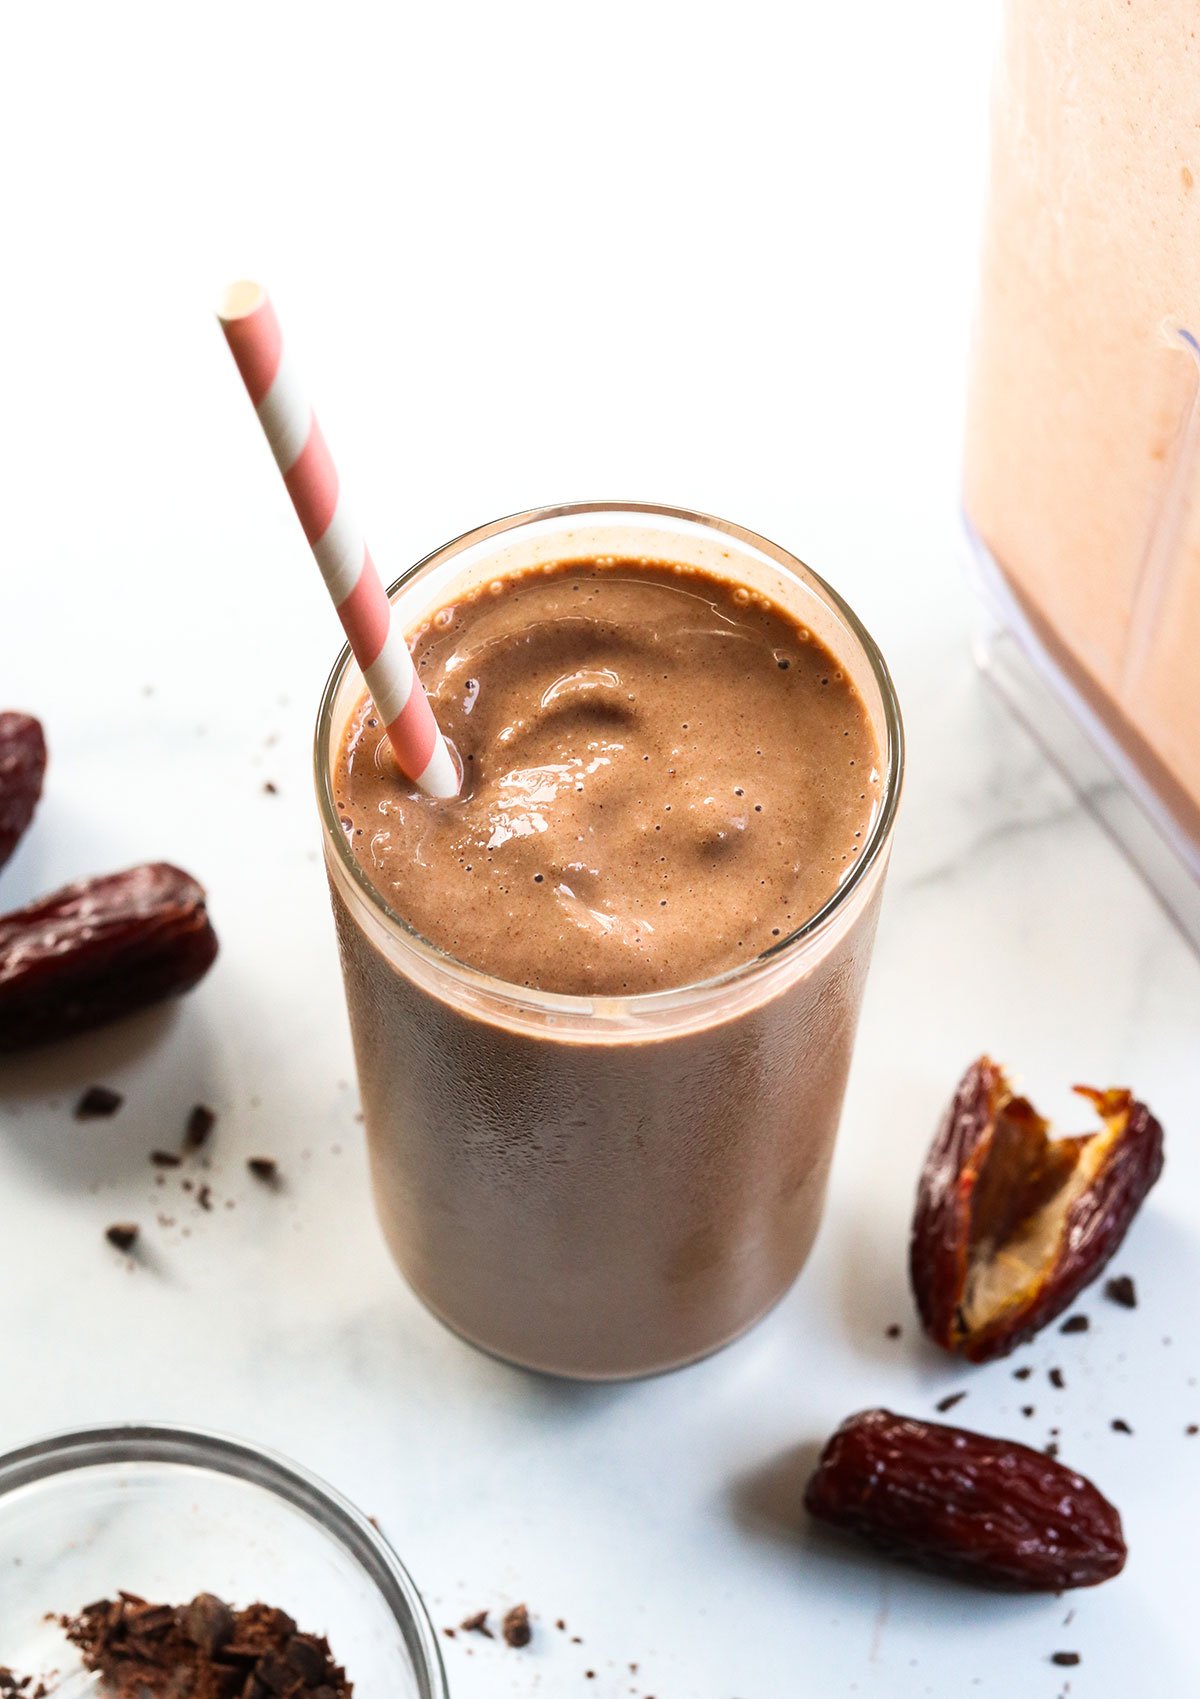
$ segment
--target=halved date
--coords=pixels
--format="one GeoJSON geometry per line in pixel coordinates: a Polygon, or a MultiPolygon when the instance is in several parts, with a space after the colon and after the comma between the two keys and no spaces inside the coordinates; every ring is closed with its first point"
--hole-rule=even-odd
{"type": "Polygon", "coordinates": [[[1147,1107],[1124,1089],[1075,1088],[1099,1113],[1099,1132],[1053,1140],[1048,1124],[1025,1098],[1014,1095],[1002,1069],[983,1056],[966,1072],[929,1153],[919,1186],[910,1247],[910,1280],[925,1331],[937,1344],[979,1363],[1006,1354],[1062,1312],[1099,1273],[1118,1247],[1163,1165],[1163,1129],[1147,1107]]]}
{"type": "Polygon", "coordinates": [[[204,889],[188,874],[169,864],[155,863],[72,884],[23,909],[0,917],[0,1052],[12,1052],[93,1028],[190,989],[207,972],[217,953],[217,940],[207,915],[204,889]]]}
{"type": "Polygon", "coordinates": [[[47,760],[47,752],[42,726],[36,718],[22,712],[0,712],[0,868],[8,860],[30,822],[41,794],[47,760]]]}
{"type": "Polygon", "coordinates": [[[827,1443],[806,1489],[805,1504],[811,1515],[861,1538],[889,1554],[936,1572],[1007,1591],[1052,1591],[1098,1584],[1121,1572],[1127,1553],[1118,1512],[1092,1483],[1041,1453],[1020,1444],[874,1409],[849,1417],[827,1443]]]}

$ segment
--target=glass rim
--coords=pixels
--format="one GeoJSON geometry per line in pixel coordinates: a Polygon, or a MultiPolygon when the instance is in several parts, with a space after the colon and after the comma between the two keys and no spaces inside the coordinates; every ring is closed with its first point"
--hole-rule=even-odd
{"type": "Polygon", "coordinates": [[[320,1477],[270,1449],[212,1431],[162,1423],[138,1423],[60,1430],[0,1455],[0,1510],[8,1493],[86,1469],[124,1463],[162,1463],[201,1468],[257,1486],[310,1518],[358,1562],[391,1612],[413,1664],[422,1699],[450,1699],[439,1645],[431,1618],[415,1582],[386,1539],[355,1505],[320,1477]]]}
{"type": "Polygon", "coordinates": [[[905,766],[905,743],[902,717],[892,677],[879,647],[854,610],[827,581],[788,550],[746,527],[697,510],[641,501],[595,500],[554,504],[522,510],[463,532],[427,553],[387,586],[389,602],[425,568],[495,537],[535,523],[622,514],[679,521],[707,528],[749,546],[779,565],[798,572],[839,615],[866,658],[880,695],[887,746],[881,801],[862,852],[840,885],[815,913],[760,954],[710,977],[659,990],[602,996],[548,992],[504,980],[471,965],[430,941],[387,901],[367,877],[340,828],[332,786],[332,765],[327,757],[336,698],[353,658],[347,643],[338,654],[322,692],[314,736],[314,770],[319,811],[326,840],[334,842],[339,865],[371,909],[419,955],[475,989],[529,1009],[567,1016],[589,1016],[599,1001],[606,1009],[634,1007],[647,1013],[671,1010],[701,995],[740,984],[772,968],[827,928],[865,881],[888,844],[897,811],[905,766]]]}

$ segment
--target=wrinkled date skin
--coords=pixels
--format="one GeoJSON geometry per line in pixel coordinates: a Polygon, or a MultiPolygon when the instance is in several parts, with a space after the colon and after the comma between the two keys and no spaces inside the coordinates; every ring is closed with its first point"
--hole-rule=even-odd
{"type": "Polygon", "coordinates": [[[219,945],[207,915],[204,889],[184,871],[160,862],[69,885],[23,909],[0,917],[0,1053],[17,1051],[96,1027],[194,987],[213,962],[219,945]]]}
{"type": "Polygon", "coordinates": [[[47,761],[47,751],[42,726],[36,718],[20,712],[1,712],[0,717],[0,869],[7,862],[30,822],[41,794],[47,761]]]}
{"type": "Polygon", "coordinates": [[[807,1487],[804,1504],[812,1516],[862,1538],[887,1553],[933,1571],[994,1588],[1013,1591],[1054,1591],[1098,1584],[1120,1573],[1127,1558],[1119,1514],[1092,1483],[1041,1453],[1019,1444],[876,1409],[849,1417],[827,1443],[807,1487]]]}
{"type": "Polygon", "coordinates": [[[1074,1088],[1097,1109],[1102,1130],[1078,1137],[1051,1139],[1048,1125],[1025,1098],[1014,1095],[1002,1070],[985,1056],[968,1068],[928,1155],[919,1186],[910,1250],[911,1282],[924,1329],[934,1342],[977,1363],[1004,1355],[1052,1321],[1100,1273],[1121,1242],[1163,1166],[1163,1130],[1148,1108],[1123,1089],[1074,1088]]]}

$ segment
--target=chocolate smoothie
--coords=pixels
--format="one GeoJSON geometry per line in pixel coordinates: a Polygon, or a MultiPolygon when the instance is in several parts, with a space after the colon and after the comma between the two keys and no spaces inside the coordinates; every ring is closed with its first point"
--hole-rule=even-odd
{"type": "Polygon", "coordinates": [[[368,697],[350,710],[329,776],[343,846],[327,848],[380,1219],[399,1265],[426,1304],[468,1338],[520,1363],[565,1374],[608,1378],[666,1368],[704,1354],[742,1331],[792,1283],[816,1232],[882,879],[854,877],[881,809],[886,770],[873,720],[845,661],[767,595],[684,563],[610,556],[553,560],[473,586],[409,629],[420,675],[465,771],[460,799],[432,802],[402,781],[368,697]],[[402,965],[377,902],[428,943],[402,965]],[[830,904],[816,950],[788,940],[830,904]]]}

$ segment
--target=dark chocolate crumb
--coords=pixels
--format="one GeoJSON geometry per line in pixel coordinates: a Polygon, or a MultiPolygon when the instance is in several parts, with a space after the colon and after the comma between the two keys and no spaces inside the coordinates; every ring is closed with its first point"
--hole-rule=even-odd
{"type": "Polygon", "coordinates": [[[1056,1389],[1061,1390],[1065,1389],[1065,1380],[1061,1369],[1057,1367],[1051,1367],[1048,1372],[1048,1377],[1052,1386],[1056,1389]]]}
{"type": "Polygon", "coordinates": [[[195,1151],[202,1147],[208,1139],[216,1120],[216,1113],[204,1105],[196,1104],[190,1112],[185,1126],[184,1145],[186,1150],[195,1151]]]}
{"type": "Polygon", "coordinates": [[[459,1626],[465,1632],[472,1632],[481,1634],[489,1638],[495,1638],[487,1623],[489,1613],[485,1608],[463,1619],[459,1626]]]}
{"type": "Polygon", "coordinates": [[[1013,1377],[1021,1381],[1027,1379],[1031,1376],[1033,1371],[1031,1366],[1026,1365],[1013,1370],[1013,1377]]]}
{"type": "Polygon", "coordinates": [[[263,783],[263,793],[274,796],[278,794],[278,787],[273,781],[268,780],[263,783]]]}
{"type": "Polygon", "coordinates": [[[139,1235],[139,1229],[137,1225],[132,1223],[114,1223],[105,1230],[105,1236],[109,1243],[122,1252],[127,1253],[131,1251],[136,1243],[139,1235]]]}
{"type": "Polygon", "coordinates": [[[1021,1406],[1021,1413],[1024,1417],[1029,1418],[1033,1417],[1035,1413],[1035,1407],[1032,1405],[1021,1406]]]}
{"type": "Polygon", "coordinates": [[[901,1325],[897,1323],[892,1323],[885,1330],[886,1337],[893,1340],[901,1337],[902,1333],[901,1325]]]}
{"type": "Polygon", "coordinates": [[[1043,1448],[1044,1454],[1052,1459],[1056,1459],[1059,1455],[1060,1448],[1056,1441],[1050,1440],[1043,1448]]]}
{"type": "Polygon", "coordinates": [[[522,1603],[514,1606],[507,1611],[502,1620],[502,1633],[506,1644],[511,1647],[520,1648],[529,1644],[532,1637],[532,1630],[527,1606],[522,1603]]]}
{"type": "Polygon", "coordinates": [[[564,1619],[556,1619],[555,1626],[557,1630],[565,1632],[567,1626],[564,1619]]]}
{"type": "MultiPolygon", "coordinates": [[[[230,1607],[221,1599],[210,1593],[200,1593],[176,1612],[171,1612],[170,1607],[158,1607],[163,1614],[159,1619],[165,1624],[174,1618],[183,1634],[210,1659],[215,1658],[230,1641],[234,1633],[234,1618],[230,1607]]],[[[146,1616],[142,1615],[139,1625],[144,1632],[146,1628],[146,1616]]]]}
{"type": "Polygon", "coordinates": [[[1104,1296],[1113,1302],[1131,1310],[1137,1307],[1136,1289],[1132,1278],[1126,1275],[1119,1275],[1107,1280],[1104,1287],[1104,1296]]]}
{"type": "Polygon", "coordinates": [[[1073,1667],[1081,1664],[1081,1657],[1079,1653],[1071,1651],[1059,1651],[1051,1655],[1051,1664],[1062,1667],[1073,1667]]]}
{"type": "Polygon", "coordinates": [[[1186,1425],[1185,1434],[1190,1437],[1200,1433],[1200,1425],[1194,1423],[1186,1425]]]}
{"type": "Polygon", "coordinates": [[[278,1165],[274,1158],[267,1157],[252,1157],[247,1160],[247,1167],[250,1173],[259,1181],[268,1185],[275,1185],[278,1181],[278,1165]]]}
{"type": "Polygon", "coordinates": [[[1059,1332],[1067,1335],[1087,1332],[1090,1326],[1089,1318],[1085,1314],[1075,1313],[1067,1318],[1060,1326],[1059,1332]]]}
{"type": "Polygon", "coordinates": [[[160,1149],[151,1150],[149,1161],[158,1168],[172,1168],[181,1165],[182,1158],[176,1153],[160,1149]]]}
{"type": "Polygon", "coordinates": [[[455,1628],[448,1626],[444,1626],[442,1629],[443,1634],[450,1639],[456,1638],[456,1632],[455,1628]]]}
{"type": "Polygon", "coordinates": [[[73,1113],[76,1120],[86,1120],[109,1117],[116,1113],[124,1102],[123,1095],[110,1088],[102,1085],[92,1085],[85,1090],[76,1103],[73,1113]]]}
{"type": "Polygon", "coordinates": [[[1113,1431],[1129,1435],[1133,1433],[1131,1426],[1122,1418],[1114,1418],[1110,1424],[1113,1431]]]}
{"type": "Polygon", "coordinates": [[[935,1407],[940,1412],[947,1412],[964,1399],[967,1395],[965,1391],[960,1391],[946,1395],[938,1400],[935,1407]]]}
{"type": "Polygon", "coordinates": [[[206,1183],[200,1186],[197,1195],[197,1202],[200,1208],[206,1211],[211,1211],[212,1205],[211,1187],[206,1183]]]}
{"type": "MultiPolygon", "coordinates": [[[[285,1691],[289,1694],[312,1693],[324,1686],[327,1644],[317,1637],[297,1632],[284,1645],[282,1653],[286,1686],[285,1691]],[[297,1686],[298,1677],[303,1686],[297,1686]]],[[[269,1679],[260,1665],[260,1673],[263,1679],[269,1679]]]]}

